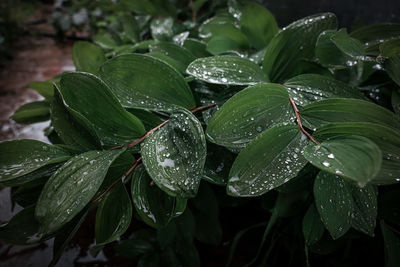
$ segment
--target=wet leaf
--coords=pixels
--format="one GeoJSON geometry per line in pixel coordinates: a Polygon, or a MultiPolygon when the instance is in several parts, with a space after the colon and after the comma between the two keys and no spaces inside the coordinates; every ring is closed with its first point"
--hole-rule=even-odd
{"type": "Polygon", "coordinates": [[[348,179],[356,183],[361,186],[364,186],[376,176],[380,169],[382,161],[382,154],[378,146],[367,138],[354,135],[347,135],[345,136],[339,136],[325,141],[317,145],[311,144],[304,148],[304,157],[312,164],[318,168],[325,171],[348,179]]]}
{"type": "Polygon", "coordinates": [[[308,143],[307,137],[300,132],[297,125],[293,124],[277,124],[256,138],[245,148],[240,152],[231,169],[227,189],[228,194],[234,196],[259,196],[287,182],[296,176],[299,171],[306,165],[307,161],[302,154],[303,147],[308,143]]]}
{"type": "Polygon", "coordinates": [[[191,38],[187,38],[185,41],[184,40],[183,47],[190,51],[196,58],[206,57],[211,56],[206,50],[206,45],[207,44],[199,40],[191,38]]]}
{"type": "Polygon", "coordinates": [[[236,43],[239,48],[246,49],[249,47],[249,43],[247,38],[245,34],[236,27],[232,22],[227,21],[224,23],[215,23],[215,22],[207,24],[207,28],[210,32],[212,37],[222,37],[227,38],[231,40],[235,43],[236,43]]]}
{"type": "Polygon", "coordinates": [[[50,178],[45,185],[37,203],[35,212],[35,216],[40,223],[41,233],[53,233],[71,220],[83,209],[96,193],[103,181],[108,169],[112,163],[124,150],[111,150],[107,151],[90,151],[74,157],[66,163],[53,175],[50,178]]]}
{"type": "Polygon", "coordinates": [[[268,78],[257,65],[249,60],[235,56],[215,56],[213,57],[201,58],[194,61],[189,65],[186,71],[189,74],[201,80],[211,83],[218,84],[241,85],[250,85],[263,82],[267,82],[268,78]]]}
{"type": "Polygon", "coordinates": [[[353,122],[351,123],[333,123],[321,126],[313,135],[317,140],[321,141],[344,135],[357,135],[365,137],[369,139],[379,147],[382,153],[382,165],[380,171],[370,183],[375,184],[390,184],[398,182],[400,177],[400,132],[393,129],[379,124],[362,122],[353,122]]]}
{"type": "Polygon", "coordinates": [[[359,40],[364,44],[366,51],[368,55],[379,55],[379,45],[383,42],[392,38],[400,36],[400,24],[388,23],[381,23],[379,24],[375,24],[366,26],[358,29],[350,33],[350,36],[359,40]]]}
{"type": "Polygon", "coordinates": [[[205,138],[201,124],[194,115],[188,111],[182,110],[171,115],[168,123],[163,127],[146,138],[141,146],[142,159],[147,171],[154,182],[164,191],[173,196],[178,196],[184,198],[194,197],[196,195],[203,171],[206,155],[206,145],[205,138]]]}
{"type": "Polygon", "coordinates": [[[314,192],[315,204],[323,222],[333,238],[336,239],[343,235],[352,227],[373,237],[376,222],[377,210],[377,201],[375,189],[370,185],[360,188],[344,180],[340,177],[336,175],[321,171],[315,180],[314,187],[314,192]]]}
{"type": "Polygon", "coordinates": [[[132,206],[130,198],[124,184],[120,182],[110,190],[102,199],[96,214],[95,230],[96,242],[96,246],[103,245],[111,242],[115,240],[121,236],[127,229],[131,223],[132,213],[132,206]]]}
{"type": "Polygon", "coordinates": [[[356,99],[328,99],[326,100],[322,100],[308,105],[301,109],[300,114],[303,120],[314,128],[316,128],[328,123],[337,122],[370,122],[385,125],[385,126],[400,129],[400,121],[395,114],[379,105],[367,101],[356,99]]]}
{"type": "Polygon", "coordinates": [[[78,41],[74,43],[72,51],[72,55],[75,67],[77,71],[81,71],[90,73],[97,74],[99,68],[106,60],[103,50],[99,47],[89,42],[83,41],[78,41]]]}
{"type": "Polygon", "coordinates": [[[247,36],[251,45],[257,49],[261,49],[265,47],[279,30],[277,23],[273,15],[265,8],[259,4],[250,2],[245,4],[241,10],[242,14],[240,18],[241,29],[243,33],[247,36]]]}
{"type": "Polygon", "coordinates": [[[382,55],[386,57],[390,57],[395,56],[400,54],[400,38],[394,38],[396,39],[392,39],[380,44],[379,49],[382,55]]]}
{"type": "Polygon", "coordinates": [[[297,105],[304,106],[320,100],[331,98],[351,98],[364,99],[365,97],[355,88],[347,84],[337,80],[322,75],[316,74],[303,74],[290,79],[285,82],[284,85],[288,90],[289,94],[297,105]]]}
{"type": "Polygon", "coordinates": [[[190,63],[196,59],[196,57],[188,50],[187,49],[176,44],[171,43],[167,42],[159,42],[150,46],[150,51],[153,52],[159,52],[164,54],[181,63],[186,68],[190,63]]]}
{"type": "Polygon", "coordinates": [[[167,226],[170,221],[176,216],[180,215],[184,211],[179,209],[184,201],[186,208],[186,200],[172,197],[168,195],[157,186],[153,184],[150,177],[145,170],[144,166],[140,165],[135,170],[132,179],[131,189],[133,201],[137,212],[141,219],[147,224],[155,228],[159,229],[167,226]]]}
{"type": "Polygon", "coordinates": [[[135,116],[124,110],[109,88],[105,83],[95,76],[87,73],[67,73],[62,75],[59,91],[65,104],[71,115],[89,130],[98,140],[103,147],[110,147],[118,145],[130,143],[135,139],[143,135],[145,131],[143,124],[135,116]]]}
{"type": "Polygon", "coordinates": [[[211,38],[207,44],[207,51],[213,55],[218,55],[222,54],[226,52],[233,51],[239,49],[239,45],[234,41],[231,39],[227,37],[221,36],[216,36],[212,38],[211,38]]]}
{"type": "Polygon", "coordinates": [[[243,148],[257,136],[277,123],[294,121],[295,115],[289,101],[289,96],[286,90],[283,86],[276,84],[259,84],[247,88],[234,95],[216,112],[209,122],[206,131],[207,138],[214,143],[231,148],[243,148]]]}
{"type": "Polygon", "coordinates": [[[321,220],[320,216],[314,204],[312,204],[307,211],[303,218],[302,225],[303,236],[304,236],[306,246],[311,246],[318,242],[322,237],[324,233],[325,229],[324,225],[321,220]]]}
{"type": "Polygon", "coordinates": [[[49,120],[50,114],[49,106],[50,106],[48,101],[36,101],[34,102],[28,103],[20,107],[11,117],[15,122],[23,124],[28,124],[45,121],[49,120]]]}
{"type": "Polygon", "coordinates": [[[396,84],[400,86],[400,54],[392,57],[391,57],[385,61],[384,66],[388,74],[396,84]]]}
{"type": "Polygon", "coordinates": [[[125,16],[122,16],[121,21],[123,29],[123,31],[126,37],[134,43],[136,43],[140,41],[140,31],[139,26],[134,16],[127,15],[123,15],[125,16]]]}
{"type": "Polygon", "coordinates": [[[156,59],[158,59],[168,64],[176,70],[183,75],[185,74],[187,65],[184,64],[170,57],[163,53],[159,52],[152,52],[145,54],[156,59]]]}
{"type": "Polygon", "coordinates": [[[71,157],[70,153],[58,146],[51,145],[38,141],[25,139],[23,140],[17,140],[0,142],[0,184],[7,185],[19,185],[30,181],[36,178],[42,178],[35,176],[31,177],[25,176],[40,170],[45,166],[50,167],[58,163],[66,161],[71,157]]]}
{"type": "Polygon", "coordinates": [[[173,68],[164,62],[156,59],[149,56],[137,54],[126,54],[114,58],[108,61],[100,68],[99,75],[109,86],[124,107],[158,110],[164,110],[170,108],[171,105],[176,105],[184,107],[188,109],[195,107],[195,102],[191,90],[181,74],[173,68]]]}
{"type": "Polygon", "coordinates": [[[352,58],[348,55],[342,52],[335,44],[332,40],[331,37],[335,35],[338,32],[335,30],[328,30],[321,33],[318,38],[316,44],[315,53],[316,57],[320,63],[324,66],[331,67],[346,67],[348,62],[352,62],[352,58]]]}
{"type": "Polygon", "coordinates": [[[342,29],[338,31],[333,35],[331,37],[332,42],[344,53],[349,56],[353,58],[360,59],[366,55],[365,50],[363,44],[358,40],[349,36],[347,33],[346,29],[342,29]]]}
{"type": "Polygon", "coordinates": [[[152,20],[150,26],[151,34],[154,40],[161,41],[168,41],[173,38],[174,32],[173,27],[174,23],[173,18],[169,17],[170,18],[156,18],[152,20]]]}
{"type": "Polygon", "coordinates": [[[294,22],[280,31],[270,42],[264,58],[263,67],[263,71],[267,73],[272,81],[281,83],[287,79],[298,74],[296,66],[299,60],[307,58],[311,59],[314,55],[315,44],[319,35],[324,31],[330,29],[335,29],[337,25],[337,20],[335,15],[331,13],[323,13],[307,17],[294,22]]]}

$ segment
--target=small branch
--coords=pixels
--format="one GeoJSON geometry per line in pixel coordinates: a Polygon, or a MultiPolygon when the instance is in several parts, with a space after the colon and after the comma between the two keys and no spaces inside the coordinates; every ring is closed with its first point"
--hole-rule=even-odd
{"type": "Polygon", "coordinates": [[[196,23],[196,11],[194,9],[194,5],[193,0],[190,0],[190,5],[192,12],[192,22],[195,23],[196,23]]]}
{"type": "Polygon", "coordinates": [[[139,157],[134,163],[132,166],[125,174],[115,181],[105,189],[103,193],[99,195],[96,199],[92,200],[91,203],[94,203],[101,199],[104,195],[108,193],[115,185],[122,181],[123,178],[129,176],[127,175],[131,174],[134,169],[138,166],[141,161],[141,157],[139,157]]]}
{"type": "Polygon", "coordinates": [[[296,115],[297,123],[301,131],[315,144],[319,144],[303,127],[303,126],[301,122],[299,111],[297,107],[292,98],[289,98],[289,100],[291,104],[296,115]]]}
{"type": "Polygon", "coordinates": [[[214,103],[204,106],[194,108],[189,111],[193,113],[200,111],[206,110],[210,108],[214,107],[218,104],[215,103],[214,103]]]}

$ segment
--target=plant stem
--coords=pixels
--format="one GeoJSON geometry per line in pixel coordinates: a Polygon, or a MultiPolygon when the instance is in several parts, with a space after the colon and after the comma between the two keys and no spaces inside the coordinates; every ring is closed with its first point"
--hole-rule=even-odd
{"type": "Polygon", "coordinates": [[[115,181],[105,189],[103,193],[101,194],[95,199],[90,202],[94,203],[97,202],[99,200],[107,193],[117,184],[125,177],[126,177],[130,174],[131,174],[134,169],[138,166],[141,161],[141,157],[139,157],[134,163],[132,166],[125,174],[115,181]]]}
{"type": "Polygon", "coordinates": [[[194,5],[193,0],[190,0],[190,5],[192,12],[192,22],[195,23],[196,23],[196,11],[194,9],[194,5]]]}
{"type": "Polygon", "coordinates": [[[292,98],[289,98],[289,100],[292,106],[294,111],[295,111],[296,119],[297,119],[297,123],[301,131],[315,144],[319,144],[303,127],[302,123],[301,122],[299,111],[297,107],[292,98]]]}

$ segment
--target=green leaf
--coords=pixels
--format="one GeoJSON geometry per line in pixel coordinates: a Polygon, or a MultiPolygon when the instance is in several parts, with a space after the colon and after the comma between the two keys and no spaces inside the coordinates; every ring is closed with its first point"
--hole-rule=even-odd
{"type": "Polygon", "coordinates": [[[40,94],[47,99],[51,99],[53,97],[54,91],[53,83],[50,81],[34,81],[29,83],[25,86],[28,88],[31,88],[35,90],[40,94]]]}
{"type": "Polygon", "coordinates": [[[0,239],[4,242],[11,244],[18,245],[26,245],[41,242],[45,237],[38,235],[39,225],[34,216],[35,206],[31,206],[24,209],[18,213],[5,225],[0,227],[0,239]]]}
{"type": "Polygon", "coordinates": [[[17,140],[0,142],[0,184],[5,185],[13,185],[11,186],[19,185],[41,177],[31,177],[25,176],[40,170],[47,165],[48,168],[56,164],[67,160],[72,156],[68,152],[60,147],[51,145],[39,141],[26,139],[24,140],[17,140]]]}
{"type": "Polygon", "coordinates": [[[386,57],[390,57],[395,56],[400,54],[400,38],[395,38],[397,39],[392,39],[380,44],[379,49],[382,55],[386,57]]]}
{"type": "Polygon", "coordinates": [[[49,120],[49,102],[45,101],[35,101],[37,102],[32,102],[24,105],[19,108],[12,116],[11,118],[18,123],[27,124],[28,124],[45,121],[49,120]]]}
{"type": "Polygon", "coordinates": [[[363,44],[358,40],[349,36],[345,28],[343,28],[333,35],[331,37],[332,42],[344,53],[347,55],[353,57],[351,58],[361,59],[366,55],[365,50],[363,44]]]}
{"type": "Polygon", "coordinates": [[[386,223],[382,220],[380,223],[381,228],[385,245],[385,266],[388,267],[395,267],[400,265],[400,240],[398,236],[388,227],[386,223]]]}
{"type": "Polygon", "coordinates": [[[141,153],[143,161],[147,171],[154,182],[164,191],[172,196],[178,196],[184,198],[195,197],[201,180],[206,157],[206,145],[204,133],[201,124],[194,115],[188,111],[182,110],[172,114],[167,124],[159,130],[155,132],[145,139],[141,146],[141,153]]]}
{"type": "Polygon", "coordinates": [[[107,151],[90,151],[72,158],[59,169],[46,183],[40,196],[36,206],[35,215],[40,224],[41,229],[41,233],[53,233],[74,218],[87,204],[93,197],[101,185],[103,181],[108,169],[112,163],[125,150],[111,150],[107,151]]]}
{"type": "Polygon", "coordinates": [[[271,81],[280,83],[297,74],[296,66],[299,60],[307,58],[310,59],[314,56],[314,52],[315,44],[319,35],[324,31],[330,29],[335,29],[337,25],[337,20],[335,15],[331,13],[323,13],[304,18],[294,22],[280,31],[270,42],[264,58],[263,69],[270,77],[271,81]]]}
{"type": "Polygon", "coordinates": [[[393,90],[391,99],[391,103],[394,111],[398,117],[399,119],[400,109],[400,91],[393,90]]]}
{"type": "Polygon", "coordinates": [[[338,176],[321,171],[317,176],[314,183],[314,192],[315,204],[325,226],[330,233],[333,239],[337,239],[346,233],[351,228],[353,207],[352,196],[344,180],[338,176]]]}
{"type": "Polygon", "coordinates": [[[24,184],[20,186],[15,190],[13,190],[11,196],[12,200],[18,204],[19,205],[25,208],[36,203],[39,196],[45,183],[48,179],[50,177],[43,177],[24,184]]]}
{"type": "Polygon", "coordinates": [[[90,136],[90,133],[74,119],[68,111],[63,102],[59,92],[56,89],[54,97],[50,106],[50,113],[51,123],[55,131],[59,137],[65,144],[75,146],[85,150],[91,150],[96,148],[96,140],[90,136]]]}
{"type": "Polygon", "coordinates": [[[213,55],[219,55],[223,53],[239,49],[239,45],[231,39],[227,37],[223,36],[216,36],[212,38],[211,38],[207,44],[207,51],[213,55]]]}
{"type": "Polygon", "coordinates": [[[176,105],[184,107],[188,109],[195,107],[195,102],[191,90],[181,74],[169,65],[159,60],[146,55],[134,54],[126,54],[114,58],[108,61],[100,68],[99,75],[109,86],[124,107],[160,110],[166,109],[172,105],[176,105]]]}
{"type": "Polygon", "coordinates": [[[154,40],[161,41],[168,41],[173,38],[174,32],[173,27],[174,23],[173,18],[169,17],[170,18],[156,18],[152,20],[150,26],[151,34],[154,40]]]}
{"type": "Polygon", "coordinates": [[[130,224],[132,216],[132,206],[130,198],[125,186],[122,182],[120,182],[110,190],[102,199],[96,214],[95,230],[96,242],[96,246],[103,245],[111,242],[115,240],[121,236],[128,228],[130,224]]]}
{"type": "MultiPolygon", "coordinates": [[[[176,214],[177,210],[181,205],[182,201],[186,203],[186,200],[172,197],[168,195],[153,184],[150,177],[145,170],[144,166],[140,165],[135,170],[133,174],[131,188],[133,202],[137,212],[141,219],[147,224],[155,228],[160,229],[167,226],[171,220],[176,214]]],[[[179,210],[178,212],[184,212],[179,210]]]]}
{"type": "Polygon", "coordinates": [[[145,131],[143,124],[135,116],[124,110],[109,88],[105,83],[95,76],[87,73],[67,73],[62,75],[59,90],[65,105],[71,114],[76,119],[90,131],[99,141],[103,147],[111,147],[117,145],[130,143],[135,139],[143,135],[145,131]]]}
{"type": "Polygon", "coordinates": [[[249,48],[249,43],[247,38],[245,34],[240,31],[232,22],[226,22],[224,23],[210,23],[206,26],[210,32],[212,37],[223,37],[231,39],[232,41],[236,43],[238,47],[245,49],[249,48]]]}
{"type": "Polygon", "coordinates": [[[183,47],[190,51],[196,58],[207,57],[211,54],[206,51],[206,47],[207,45],[203,42],[199,40],[191,38],[187,38],[184,42],[183,45],[183,47]]]}
{"type": "Polygon", "coordinates": [[[305,241],[306,246],[311,246],[318,242],[322,237],[324,233],[325,228],[323,223],[322,222],[317,210],[314,204],[312,204],[307,211],[303,218],[302,225],[302,230],[305,241]]]}
{"type": "Polygon", "coordinates": [[[242,32],[246,35],[251,45],[255,48],[259,50],[265,47],[279,30],[277,23],[273,15],[265,8],[261,5],[256,3],[246,3],[241,10],[242,14],[240,18],[241,28],[242,32]]]}
{"type": "Polygon", "coordinates": [[[303,74],[290,79],[285,82],[284,86],[288,89],[289,95],[294,101],[296,105],[303,106],[310,104],[313,102],[325,99],[332,98],[351,98],[364,99],[364,96],[355,88],[349,85],[337,80],[322,75],[314,74],[303,74]]]}
{"type": "Polygon", "coordinates": [[[170,57],[163,53],[159,52],[152,52],[145,54],[157,59],[158,59],[168,64],[175,69],[184,76],[186,69],[187,65],[183,64],[183,63],[176,60],[170,57]]]}
{"type": "Polygon", "coordinates": [[[137,22],[134,16],[126,15],[125,15],[121,17],[121,21],[124,33],[127,38],[134,43],[136,43],[140,41],[140,30],[137,22]]]}
{"type": "Polygon", "coordinates": [[[79,229],[82,224],[85,220],[88,212],[88,208],[80,213],[76,218],[67,224],[61,232],[57,234],[54,240],[53,249],[53,256],[52,260],[49,264],[48,267],[55,266],[61,257],[64,251],[67,247],[79,229]]]}
{"type": "Polygon", "coordinates": [[[176,44],[171,43],[167,42],[159,42],[150,46],[150,51],[153,52],[160,52],[170,57],[178,62],[179,62],[185,66],[185,68],[193,61],[197,58],[188,50],[187,49],[176,44]]]}
{"type": "Polygon", "coordinates": [[[308,105],[301,109],[300,114],[302,119],[308,124],[315,128],[322,126],[322,125],[334,122],[370,122],[385,125],[385,126],[400,129],[400,122],[398,118],[395,114],[379,105],[367,101],[355,99],[328,99],[326,100],[322,100],[308,105]]]}
{"type": "Polygon", "coordinates": [[[348,55],[344,53],[333,43],[331,39],[337,32],[336,30],[328,30],[321,33],[318,38],[316,44],[315,53],[316,57],[320,63],[324,66],[331,67],[346,67],[348,64],[348,62],[352,62],[352,58],[348,55]]]}
{"type": "Polygon", "coordinates": [[[382,161],[382,154],[378,146],[367,138],[354,135],[346,135],[329,139],[317,145],[311,144],[305,147],[304,152],[304,157],[312,164],[318,168],[325,171],[348,179],[357,183],[361,186],[364,186],[376,176],[380,169],[382,161]]]}
{"type": "Polygon", "coordinates": [[[75,67],[77,71],[81,71],[90,73],[97,74],[99,68],[106,60],[103,50],[99,47],[89,42],[83,41],[78,41],[74,43],[72,51],[72,55],[75,67]]]}
{"type": "Polygon", "coordinates": [[[263,82],[267,82],[268,78],[256,64],[247,59],[234,56],[215,56],[213,57],[201,58],[194,61],[189,65],[186,71],[188,74],[192,75],[198,79],[211,83],[218,84],[241,85],[250,85],[263,82]]]}
{"type": "Polygon", "coordinates": [[[366,26],[358,29],[350,33],[350,36],[359,40],[364,44],[366,51],[368,55],[379,55],[379,45],[384,41],[400,36],[400,24],[386,23],[382,23],[380,24],[375,24],[366,26]]]}
{"type": "Polygon", "coordinates": [[[303,147],[308,143],[307,137],[300,132],[297,125],[293,124],[278,124],[263,133],[256,138],[245,148],[241,151],[232,166],[229,177],[230,177],[227,188],[228,194],[234,196],[259,196],[287,182],[296,176],[299,171],[308,163],[302,154],[303,147]]]}
{"type": "Polygon", "coordinates": [[[324,224],[334,239],[338,238],[345,234],[350,227],[372,236],[374,235],[374,231],[377,213],[377,199],[375,189],[370,185],[360,188],[344,180],[338,176],[321,171],[315,180],[314,187],[314,192],[315,204],[324,224]]]}
{"type": "Polygon", "coordinates": [[[206,131],[207,138],[214,143],[231,148],[243,148],[257,136],[267,129],[278,123],[292,121],[295,117],[295,115],[289,101],[289,96],[286,90],[283,86],[276,84],[259,84],[247,88],[234,95],[216,112],[209,122],[206,131]]]}
{"type": "Polygon", "coordinates": [[[324,140],[343,135],[359,135],[368,138],[378,146],[382,153],[382,165],[380,171],[371,182],[374,184],[388,184],[397,183],[400,176],[400,133],[392,128],[387,127],[379,124],[362,122],[353,122],[351,123],[333,123],[321,126],[313,135],[317,140],[324,140]]]}
{"type": "Polygon", "coordinates": [[[386,70],[388,74],[396,84],[400,86],[400,55],[396,55],[387,59],[384,63],[384,67],[386,70]]]}

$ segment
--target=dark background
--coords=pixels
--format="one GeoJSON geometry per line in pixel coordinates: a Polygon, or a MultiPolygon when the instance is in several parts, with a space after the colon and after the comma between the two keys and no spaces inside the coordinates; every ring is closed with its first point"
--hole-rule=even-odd
{"type": "Polygon", "coordinates": [[[336,14],[338,18],[340,27],[346,27],[350,29],[355,18],[367,25],[370,24],[384,22],[400,22],[400,0],[263,0],[263,5],[269,9],[275,16],[280,26],[285,26],[296,20],[316,13],[325,12],[332,12],[336,14]]]}

